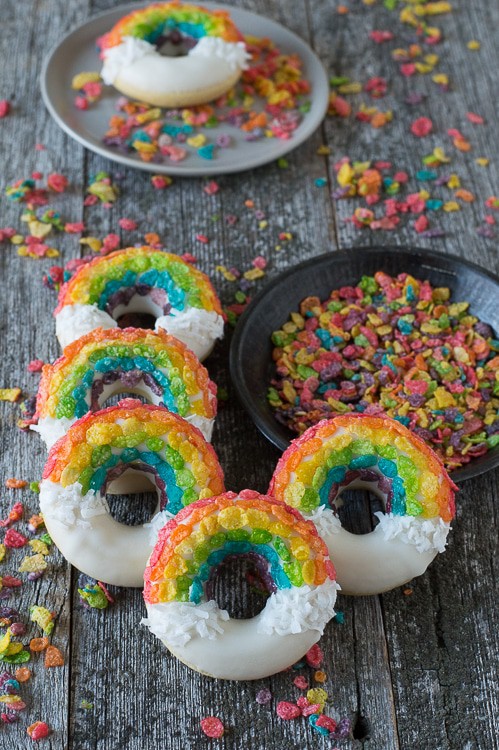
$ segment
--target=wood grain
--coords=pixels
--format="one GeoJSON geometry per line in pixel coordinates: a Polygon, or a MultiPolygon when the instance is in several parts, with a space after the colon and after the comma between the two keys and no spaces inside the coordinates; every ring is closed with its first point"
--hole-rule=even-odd
{"type": "MultiPolygon", "coordinates": [[[[269,259],[267,280],[299,261],[341,247],[370,244],[419,245],[459,255],[499,271],[495,242],[475,234],[485,215],[484,200],[498,190],[498,174],[493,152],[498,139],[496,73],[499,63],[495,32],[499,24],[499,5],[483,0],[454,2],[454,13],[434,21],[446,30],[438,69],[451,76],[451,90],[444,95],[428,75],[409,79],[400,76],[390,50],[415,42],[414,33],[380,2],[370,5],[351,0],[348,15],[339,15],[333,0],[242,0],[233,4],[273,18],[309,41],[330,73],[365,82],[369,76],[383,75],[390,83],[387,97],[371,102],[365,93],[350,98],[355,107],[363,101],[394,112],[393,123],[378,131],[354,120],[328,119],[312,138],[289,155],[286,170],[272,164],[241,174],[217,178],[221,191],[210,197],[203,192],[204,179],[177,180],[163,193],[152,191],[148,175],[118,166],[83,149],[60,131],[41,104],[37,78],[44,55],[68,30],[93,14],[114,7],[114,0],[30,0],[22,4],[3,0],[2,59],[14,62],[2,67],[0,97],[14,101],[14,113],[0,124],[4,186],[37,170],[62,172],[69,177],[72,189],[53,202],[68,221],[85,221],[89,234],[121,233],[123,245],[136,243],[146,231],[157,231],[169,250],[192,253],[212,276],[224,303],[232,302],[235,286],[213,272],[218,263],[246,270],[258,253],[269,259]],[[356,200],[331,201],[335,182],[334,163],[343,157],[389,161],[410,173],[411,190],[434,187],[414,180],[423,156],[442,144],[453,160],[448,167],[476,197],[457,214],[436,214],[431,223],[445,228],[445,238],[433,240],[416,235],[409,219],[393,232],[358,230],[345,220],[359,204],[356,200]],[[122,195],[113,209],[82,208],[82,196],[90,176],[103,168],[118,179],[122,195]],[[455,151],[445,131],[450,127],[462,129],[474,146],[470,155],[455,151]],[[413,118],[430,114],[435,132],[421,141],[408,132],[413,118]],[[371,29],[391,29],[396,37],[390,44],[374,45],[367,35],[371,29]],[[117,222],[122,215],[140,221],[137,233],[122,233],[117,222]],[[402,103],[412,90],[427,94],[425,103],[411,108],[402,103]],[[487,125],[473,127],[465,118],[469,110],[483,115],[487,125]],[[269,226],[260,230],[254,209],[264,210],[269,226]],[[291,232],[294,238],[277,251],[281,231],[291,232]],[[474,160],[478,155],[492,158],[489,168],[479,167],[474,160]],[[465,44],[478,38],[482,49],[472,53],[465,44]],[[316,154],[321,143],[330,147],[329,157],[316,154]],[[210,237],[208,246],[195,241],[199,232],[210,237]],[[240,218],[232,227],[224,221],[230,213],[240,218]],[[326,178],[326,188],[315,185],[317,178],[326,178]],[[47,145],[45,151],[34,151],[37,142],[47,145]],[[255,209],[245,207],[246,199],[254,201],[255,209]]],[[[497,563],[497,471],[463,484],[448,551],[403,595],[401,588],[380,597],[338,599],[345,623],[330,622],[323,639],[332,715],[352,718],[356,739],[336,743],[346,750],[493,750],[497,747],[498,684],[497,563]]],[[[116,604],[103,612],[82,609],[77,593],[78,576],[55,551],[50,554],[50,570],[40,581],[26,584],[4,603],[17,608],[26,622],[28,607],[36,602],[58,613],[53,641],[65,654],[66,666],[46,671],[38,657],[33,660],[33,679],[20,689],[29,706],[16,725],[0,727],[0,749],[33,747],[25,727],[37,719],[46,720],[54,731],[43,746],[54,750],[129,750],[207,748],[214,744],[200,733],[199,718],[211,714],[222,717],[227,731],[217,748],[295,750],[330,746],[303,721],[284,722],[275,717],[275,703],[299,695],[288,672],[254,683],[230,683],[203,678],[180,664],[138,624],[144,613],[140,591],[115,589],[116,604]],[[265,685],[275,696],[271,707],[258,706],[254,695],[265,685]]],[[[58,354],[51,315],[55,297],[41,285],[41,275],[52,263],[19,258],[12,247],[2,245],[0,311],[2,387],[20,385],[25,393],[34,393],[37,379],[25,370],[34,357],[48,361],[58,354]]],[[[260,435],[236,400],[227,372],[230,333],[208,362],[211,377],[230,394],[220,411],[213,439],[230,489],[252,488],[265,491],[278,455],[260,435]]],[[[0,482],[11,476],[38,479],[46,456],[37,437],[16,430],[17,407],[1,403],[0,482]]],[[[27,491],[4,490],[0,499],[2,517],[21,496],[27,507],[26,518],[37,509],[36,497],[27,491]]],[[[0,226],[19,226],[19,206],[2,198],[0,226]]],[[[64,261],[81,253],[76,237],[63,234],[56,240],[64,261]]],[[[14,574],[24,551],[10,553],[0,572],[14,574]]],[[[238,585],[224,594],[235,612],[240,606],[238,585]]],[[[448,188],[434,188],[435,196],[452,198],[448,188]]],[[[24,642],[40,633],[31,625],[24,642]]]]}

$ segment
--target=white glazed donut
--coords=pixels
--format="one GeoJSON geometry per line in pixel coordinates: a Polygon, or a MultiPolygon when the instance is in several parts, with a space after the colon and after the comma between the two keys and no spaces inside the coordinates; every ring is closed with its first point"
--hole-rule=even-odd
{"type": "Polygon", "coordinates": [[[451,521],[455,513],[454,500],[455,487],[435,453],[419,438],[398,422],[387,417],[375,417],[360,415],[345,415],[319,422],[291,444],[279,461],[270,484],[269,493],[299,510],[314,522],[326,542],[343,593],[359,595],[381,593],[402,584],[423,573],[439,551],[443,553],[451,521]],[[373,532],[363,535],[355,535],[343,528],[336,512],[341,500],[338,495],[346,486],[369,488],[384,501],[385,513],[378,513],[379,522],[373,532]]]}
{"type": "Polygon", "coordinates": [[[165,330],[183,342],[203,361],[212,351],[215,341],[223,336],[224,318],[220,302],[207,276],[177,255],[145,247],[131,247],[98,257],[80,267],[70,280],[61,287],[58,304],[54,313],[56,322],[56,334],[62,348],[96,328],[109,329],[119,327],[117,322],[122,315],[130,313],[148,313],[156,318],[155,328],[165,330]]]}
{"type": "Polygon", "coordinates": [[[217,408],[216,386],[210,379],[207,371],[194,354],[184,344],[161,329],[157,333],[137,328],[118,329],[102,329],[98,328],[82,337],[66,347],[62,356],[54,364],[44,366],[37,396],[37,424],[31,428],[39,433],[49,448],[66,433],[70,426],[89,411],[98,411],[111,396],[124,393],[140,395],[150,403],[163,406],[198,427],[206,439],[210,441],[217,408]]]}
{"type": "Polygon", "coordinates": [[[283,670],[299,660],[319,638],[326,624],[333,616],[337,590],[334,571],[328,556],[327,549],[312,523],[305,521],[299,512],[270,497],[245,489],[238,494],[230,492],[195,503],[185,508],[161,530],[144,575],[147,618],[143,621],[174,655],[196,671],[221,679],[259,679],[283,670]],[[242,555],[253,563],[270,594],[264,608],[256,617],[246,620],[232,619],[212,598],[213,583],[220,563],[242,555]]]}
{"type": "Polygon", "coordinates": [[[101,39],[103,63],[101,75],[106,84],[111,84],[126,96],[158,106],[171,107],[184,107],[202,104],[216,99],[233,87],[247,66],[248,54],[241,35],[226,12],[218,10],[213,12],[196,5],[168,2],[155,4],[135,11],[122,18],[109,33],[101,39]],[[182,41],[187,53],[181,56],[169,56],[162,54],[166,44],[174,55],[182,41]]]}
{"type": "Polygon", "coordinates": [[[40,506],[48,532],[63,555],[70,563],[89,576],[110,584],[125,586],[142,586],[145,567],[153,545],[150,524],[127,526],[118,522],[111,516],[106,500],[109,485],[114,484],[115,490],[124,494],[141,491],[153,485],[158,495],[157,512],[162,519],[176,513],[188,503],[223,492],[223,474],[214,451],[197,429],[185,420],[161,407],[146,405],[132,399],[126,399],[115,406],[88,415],[77,421],[51,449],[44,470],[40,490],[40,506]]]}

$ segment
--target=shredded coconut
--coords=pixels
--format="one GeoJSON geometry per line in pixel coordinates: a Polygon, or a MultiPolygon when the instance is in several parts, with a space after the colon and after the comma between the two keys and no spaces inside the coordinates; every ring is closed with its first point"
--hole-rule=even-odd
{"type": "Polygon", "coordinates": [[[65,417],[57,418],[49,416],[40,419],[38,424],[29,426],[31,430],[39,433],[49,450],[55,443],[59,439],[64,436],[73,423],[77,420],[73,419],[69,419],[65,417]]]}
{"type": "Polygon", "coordinates": [[[224,60],[232,70],[247,70],[251,57],[248,52],[244,42],[227,42],[218,37],[210,36],[205,36],[200,39],[194,48],[189,51],[190,56],[216,57],[224,60]]]}
{"type": "Polygon", "coordinates": [[[279,590],[270,596],[260,616],[257,630],[261,633],[270,634],[274,632],[279,635],[285,635],[305,632],[309,630],[317,630],[322,635],[325,625],[335,614],[334,609],[339,585],[334,581],[327,579],[321,586],[313,587],[305,586],[279,590]]]}
{"type": "Polygon", "coordinates": [[[186,415],[185,419],[191,424],[199,429],[205,438],[207,442],[211,442],[212,434],[213,433],[214,419],[208,418],[200,415],[194,414],[186,415]]]}
{"type": "Polygon", "coordinates": [[[73,304],[75,305],[66,305],[60,310],[56,316],[56,335],[62,348],[64,348],[78,338],[85,334],[90,332],[99,327],[106,329],[116,328],[118,323],[106,312],[98,309],[95,305],[73,304]]]}
{"type": "Polygon", "coordinates": [[[312,521],[316,527],[320,537],[325,537],[331,534],[339,533],[342,527],[341,521],[330,508],[321,505],[309,515],[306,516],[308,520],[312,521]]]}
{"type": "Polygon", "coordinates": [[[90,528],[91,524],[88,519],[92,517],[109,513],[109,509],[104,497],[92,490],[83,495],[81,484],[77,482],[66,487],[48,480],[43,480],[40,485],[40,506],[44,516],[59,522],[68,528],[75,525],[81,527],[90,528]]]}
{"type": "Polygon", "coordinates": [[[135,37],[125,36],[122,43],[105,50],[103,57],[103,66],[101,72],[101,76],[104,82],[109,85],[113,84],[116,79],[123,68],[142,58],[146,55],[157,54],[155,46],[144,40],[135,37]]]}
{"type": "Polygon", "coordinates": [[[199,308],[189,307],[182,311],[173,309],[169,315],[159,317],[156,321],[155,330],[163,329],[183,342],[193,351],[200,360],[204,359],[211,352],[215,340],[223,337],[224,319],[215,311],[209,311],[199,308]]]}
{"type": "Polygon", "coordinates": [[[391,514],[384,514],[380,512],[375,513],[379,520],[379,524],[376,528],[374,533],[378,532],[383,534],[386,541],[396,538],[408,544],[414,545],[420,553],[426,552],[435,549],[439,552],[444,552],[447,538],[451,525],[440,518],[422,519],[410,516],[402,516],[391,514]]]}
{"type": "Polygon", "coordinates": [[[228,611],[219,609],[215,601],[211,600],[197,605],[192,602],[173,602],[153,604],[146,604],[148,617],[141,620],[141,624],[147,626],[153,634],[173,647],[183,646],[195,636],[212,640],[225,631],[220,623],[230,620],[228,611]]]}

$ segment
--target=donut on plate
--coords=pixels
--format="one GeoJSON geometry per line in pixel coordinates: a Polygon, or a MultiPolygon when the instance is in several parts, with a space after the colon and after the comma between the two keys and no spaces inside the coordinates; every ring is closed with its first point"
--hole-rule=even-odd
{"type": "Polygon", "coordinates": [[[65,558],[83,573],[110,584],[129,586],[142,586],[144,569],[154,543],[154,530],[186,505],[224,491],[223,473],[213,448],[205,440],[199,430],[185,420],[161,407],[143,404],[137,400],[125,399],[116,406],[88,414],[71,426],[67,433],[50,450],[40,486],[40,506],[48,532],[65,558]],[[111,484],[118,493],[139,492],[152,484],[158,495],[157,511],[151,523],[140,526],[129,526],[119,523],[111,516],[106,500],[106,493],[111,484]]]}
{"type": "Polygon", "coordinates": [[[279,460],[270,484],[269,493],[299,510],[314,522],[328,546],[342,592],[350,594],[374,594],[389,590],[423,573],[439,551],[443,553],[451,521],[455,514],[454,497],[455,487],[437,456],[423,441],[398,422],[389,418],[360,415],[343,415],[319,422],[294,441],[279,460]],[[337,514],[341,491],[346,487],[367,487],[382,499],[386,513],[375,513],[379,521],[373,532],[363,535],[355,535],[343,528],[337,514]]]}
{"type": "Polygon", "coordinates": [[[207,371],[194,354],[184,344],[161,329],[157,333],[136,328],[118,329],[106,329],[98,328],[67,346],[62,356],[52,364],[44,366],[37,396],[37,411],[38,423],[31,428],[39,433],[49,448],[66,433],[70,426],[89,411],[96,411],[102,408],[106,400],[113,395],[125,392],[142,396],[150,403],[162,406],[186,419],[200,429],[206,439],[210,441],[217,409],[216,386],[209,378],[207,371]]]}
{"type": "Polygon", "coordinates": [[[222,679],[258,679],[285,669],[300,659],[319,638],[327,622],[333,617],[337,586],[326,546],[312,523],[305,521],[299,512],[272,498],[245,489],[238,494],[230,492],[193,503],[182,510],[161,529],[144,575],[147,619],[143,621],[177,658],[199,672],[222,679]],[[258,571],[270,594],[264,608],[256,617],[244,620],[233,619],[213,601],[213,583],[220,565],[240,556],[249,559],[258,571]]]}
{"type": "Polygon", "coordinates": [[[177,255],[143,246],[118,250],[107,255],[98,257],[80,267],[68,282],[60,288],[58,305],[54,313],[56,322],[56,334],[62,349],[83,335],[97,328],[109,329],[118,327],[118,319],[126,313],[148,313],[156,317],[155,330],[163,329],[182,341],[202,360],[210,353],[216,340],[223,335],[224,320],[220,302],[207,276],[177,255]]]}
{"type": "Polygon", "coordinates": [[[177,2],[155,3],[126,15],[100,40],[103,62],[102,79],[127,96],[154,105],[166,107],[188,107],[212,101],[228,91],[236,84],[247,65],[248,55],[243,39],[227,12],[219,10],[212,11],[199,6],[177,2]],[[179,50],[185,54],[179,56],[179,50]]]}

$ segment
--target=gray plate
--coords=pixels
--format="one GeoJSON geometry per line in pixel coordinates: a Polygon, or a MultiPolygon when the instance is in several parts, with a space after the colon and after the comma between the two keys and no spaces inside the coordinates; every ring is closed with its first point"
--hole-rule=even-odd
{"type": "Polygon", "coordinates": [[[101,64],[95,42],[98,37],[108,32],[119,19],[131,11],[143,6],[139,4],[125,5],[92,18],[69,33],[46,58],[41,75],[41,88],[44,101],[51,115],[62,129],[84,146],[97,153],[119,163],[158,174],[189,176],[213,175],[244,171],[278,159],[305,141],[318,127],[325,115],[328,106],[329,90],[327,76],[317,56],[302,39],[276,22],[245,10],[203,1],[203,6],[212,9],[218,8],[229,11],[233,20],[243,34],[270,38],[285,53],[297,53],[303,61],[304,76],[311,82],[310,109],[290,139],[266,138],[253,142],[245,142],[243,132],[231,125],[220,125],[205,132],[210,142],[214,142],[219,134],[231,135],[233,144],[230,148],[217,148],[213,161],[203,159],[193,150],[181,163],[146,163],[134,154],[125,154],[102,143],[109,119],[116,111],[115,106],[120,94],[111,87],[105,87],[105,92],[100,101],[85,111],[78,110],[73,103],[77,92],[71,89],[72,78],[81,71],[100,71],[101,64]]]}

